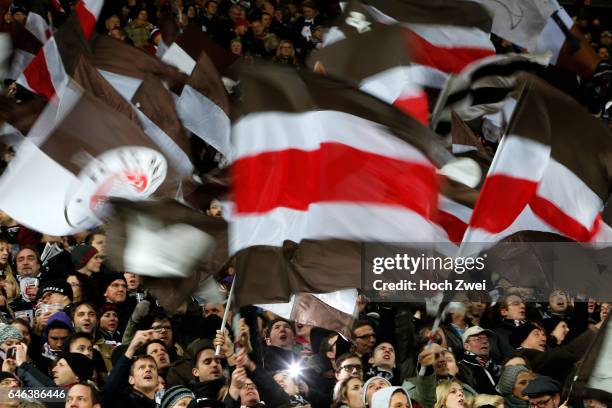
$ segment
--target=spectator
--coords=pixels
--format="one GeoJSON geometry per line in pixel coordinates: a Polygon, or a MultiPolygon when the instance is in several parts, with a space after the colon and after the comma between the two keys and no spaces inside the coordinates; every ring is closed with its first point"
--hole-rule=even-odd
{"type": "Polygon", "coordinates": [[[460,383],[454,380],[447,380],[440,383],[436,386],[436,392],[437,400],[435,408],[462,408],[466,406],[463,389],[460,383]]]}
{"type": "Polygon", "coordinates": [[[345,353],[337,358],[335,363],[336,367],[336,372],[335,376],[337,381],[339,382],[347,379],[353,377],[363,380],[363,366],[361,362],[361,358],[357,354],[353,353],[345,353]]]}
{"type": "Polygon", "coordinates": [[[190,402],[195,399],[195,395],[188,388],[181,386],[175,386],[169,388],[165,391],[160,404],[160,408],[181,408],[189,406],[190,402]]]}
{"type": "Polygon", "coordinates": [[[491,394],[495,394],[495,385],[501,373],[501,367],[493,362],[489,354],[489,340],[493,333],[492,331],[477,326],[473,326],[465,331],[463,335],[464,353],[463,359],[459,363],[459,370],[458,379],[466,383],[479,393],[491,394]]]}
{"type": "Polygon", "coordinates": [[[126,31],[134,46],[141,48],[147,45],[150,36],[150,32],[152,31],[154,27],[148,20],[149,17],[146,9],[139,10],[136,18],[126,27],[126,31]]]}
{"type": "Polygon", "coordinates": [[[72,385],[68,390],[66,401],[66,408],[101,408],[99,393],[95,386],[94,386],[89,383],[80,382],[72,385]]]}
{"type": "Polygon", "coordinates": [[[125,352],[119,355],[107,380],[102,391],[102,407],[111,406],[138,408],[138,407],[155,408],[155,393],[158,387],[159,380],[155,361],[151,356],[135,354],[138,350],[153,338],[153,330],[137,331],[125,352]]]}
{"type": "Polygon", "coordinates": [[[410,398],[405,390],[400,387],[390,387],[377,391],[372,397],[372,403],[370,406],[373,408],[410,408],[412,405],[410,398]]]}
{"type": "Polygon", "coordinates": [[[524,389],[534,377],[533,373],[524,365],[513,365],[504,367],[496,389],[500,395],[504,397],[504,405],[509,408],[529,408],[529,404],[528,397],[523,394],[524,389]]]}
{"type": "Polygon", "coordinates": [[[337,383],[334,389],[334,402],[333,407],[336,408],[346,407],[351,408],[364,408],[362,400],[362,392],[363,382],[361,379],[354,377],[349,378],[337,383]]]}
{"type": "Polygon", "coordinates": [[[532,380],[531,380],[523,392],[528,398],[531,407],[542,407],[559,408],[561,401],[560,397],[561,387],[559,383],[550,377],[544,376],[538,376],[532,380]]]}
{"type": "Polygon", "coordinates": [[[97,249],[89,245],[80,245],[73,249],[71,257],[76,270],[81,273],[89,277],[100,272],[103,259],[101,255],[99,254],[97,249]]]}

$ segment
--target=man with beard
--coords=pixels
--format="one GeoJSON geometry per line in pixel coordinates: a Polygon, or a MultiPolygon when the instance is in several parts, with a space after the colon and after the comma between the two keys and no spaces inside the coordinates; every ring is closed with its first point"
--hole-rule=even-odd
{"type": "Polygon", "coordinates": [[[95,335],[98,325],[97,315],[94,307],[92,304],[85,302],[75,303],[71,311],[72,321],[76,332],[87,333],[93,337],[95,335]]]}
{"type": "Polygon", "coordinates": [[[158,386],[158,372],[154,357],[146,355],[140,355],[134,358],[138,350],[153,339],[154,333],[153,329],[143,331],[137,331],[124,354],[119,357],[102,390],[102,406],[141,408],[156,408],[155,393],[158,386]]]}

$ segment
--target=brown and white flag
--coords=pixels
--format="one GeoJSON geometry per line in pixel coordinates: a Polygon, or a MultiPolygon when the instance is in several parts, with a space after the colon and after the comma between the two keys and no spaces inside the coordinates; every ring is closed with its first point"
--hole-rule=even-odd
{"type": "Polygon", "coordinates": [[[476,204],[463,243],[482,243],[485,247],[519,231],[538,231],[554,233],[578,242],[604,242],[610,240],[610,227],[603,221],[601,213],[608,197],[612,173],[609,163],[612,152],[612,142],[609,132],[601,122],[592,116],[570,97],[533,76],[525,74],[524,88],[507,131],[496,153],[476,204]]]}
{"type": "Polygon", "coordinates": [[[106,202],[109,197],[121,197],[136,200],[145,199],[152,196],[168,182],[169,160],[155,143],[134,123],[82,89],[73,81],[69,81],[60,102],[48,104],[0,180],[3,193],[0,199],[0,207],[20,223],[38,231],[54,235],[68,235],[100,224],[105,216],[106,202]]]}
{"type": "Polygon", "coordinates": [[[360,287],[361,242],[438,242],[447,236],[434,221],[439,190],[436,168],[452,158],[433,133],[397,109],[347,83],[313,73],[257,65],[242,74],[243,97],[233,127],[234,154],[232,163],[234,211],[231,218],[230,235],[230,252],[236,256],[236,297],[239,305],[288,302],[292,296],[304,293],[325,293],[360,287]]]}

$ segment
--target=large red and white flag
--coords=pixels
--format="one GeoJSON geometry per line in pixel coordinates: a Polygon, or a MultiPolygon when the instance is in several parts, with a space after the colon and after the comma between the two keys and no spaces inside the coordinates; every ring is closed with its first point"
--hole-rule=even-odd
{"type": "Polygon", "coordinates": [[[76,6],[73,13],[62,26],[44,45],[39,51],[17,80],[17,83],[29,90],[50,100],[57,94],[58,96],[69,81],[69,75],[72,74],[77,55],[88,48],[87,43],[93,36],[96,22],[105,0],[81,0],[76,6]]]}
{"type": "Polygon", "coordinates": [[[610,228],[602,219],[601,213],[608,195],[612,175],[609,164],[612,151],[612,141],[609,132],[601,122],[593,117],[569,96],[530,75],[525,75],[524,89],[515,110],[510,125],[494,158],[475,207],[463,243],[480,243],[487,246],[519,231],[539,231],[555,233],[579,242],[598,242],[610,239],[610,228]]]}
{"type": "Polygon", "coordinates": [[[244,92],[233,128],[234,155],[232,159],[234,212],[231,219],[230,252],[236,255],[237,282],[236,291],[239,304],[287,302],[292,294],[323,293],[360,286],[360,242],[438,242],[446,238],[446,234],[434,221],[439,190],[436,166],[452,158],[433,133],[402,112],[346,83],[321,75],[278,68],[257,66],[240,77],[244,92]]]}

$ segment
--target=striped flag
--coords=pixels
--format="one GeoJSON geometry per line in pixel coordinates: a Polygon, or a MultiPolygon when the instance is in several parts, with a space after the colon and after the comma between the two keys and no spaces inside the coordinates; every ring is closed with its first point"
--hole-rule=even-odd
{"type": "Polygon", "coordinates": [[[438,242],[445,237],[443,230],[432,221],[436,211],[439,188],[436,167],[451,159],[450,154],[437,140],[435,135],[402,112],[346,83],[316,74],[273,67],[256,66],[242,75],[243,96],[233,128],[234,155],[232,164],[234,209],[230,227],[230,252],[236,255],[237,284],[236,291],[238,305],[287,302],[292,294],[309,293],[326,293],[360,286],[361,242],[438,242]]]}
{"type": "Polygon", "coordinates": [[[346,38],[314,51],[309,58],[309,64],[322,70],[328,75],[349,80],[362,90],[386,102],[394,105],[426,125],[429,121],[429,106],[428,97],[421,86],[415,82],[413,68],[408,55],[410,51],[409,31],[397,24],[386,26],[377,26],[362,33],[350,35],[346,38]]]}
{"type": "Polygon", "coordinates": [[[609,239],[609,227],[602,219],[601,212],[608,196],[611,174],[608,162],[612,151],[612,143],[609,132],[601,122],[590,115],[573,99],[535,77],[526,74],[524,88],[506,134],[495,156],[475,207],[463,243],[494,243],[518,231],[539,231],[555,233],[579,242],[597,242],[609,239]]]}
{"type": "Polygon", "coordinates": [[[104,214],[107,197],[122,197],[136,200],[148,198],[163,188],[167,180],[169,160],[141,129],[127,118],[115,112],[103,102],[87,93],[71,80],[66,88],[60,104],[49,103],[21,146],[0,180],[0,188],[4,193],[0,198],[0,207],[20,223],[38,231],[54,235],[67,235],[101,224],[104,214]]]}
{"type": "Polygon", "coordinates": [[[549,54],[505,54],[485,58],[471,64],[459,73],[451,76],[445,84],[437,100],[432,115],[432,127],[439,133],[445,134],[450,131],[451,121],[451,111],[456,112],[461,119],[468,122],[489,114],[493,114],[501,110],[508,96],[517,87],[517,78],[524,72],[539,72],[548,65],[550,58],[549,54]]]}
{"type": "Polygon", "coordinates": [[[23,26],[15,23],[11,28],[11,38],[13,45],[13,55],[10,67],[5,78],[16,80],[20,76],[23,71],[32,61],[43,45],[43,43],[33,34],[23,26]]]}
{"type": "Polygon", "coordinates": [[[51,101],[54,95],[59,94],[69,81],[69,76],[73,71],[77,55],[88,50],[88,42],[93,35],[96,22],[105,0],[81,0],[76,6],[74,12],[61,27],[42,47],[31,62],[24,70],[21,76],[17,79],[17,83],[51,101]]]}
{"type": "Polygon", "coordinates": [[[489,38],[492,21],[487,11],[480,5],[471,1],[437,0],[424,2],[417,0],[368,0],[368,6],[378,22],[389,24],[399,22],[411,31],[412,52],[411,57],[414,63],[422,65],[422,85],[437,88],[442,87],[446,74],[459,72],[472,62],[495,54],[495,49],[489,38]]]}

